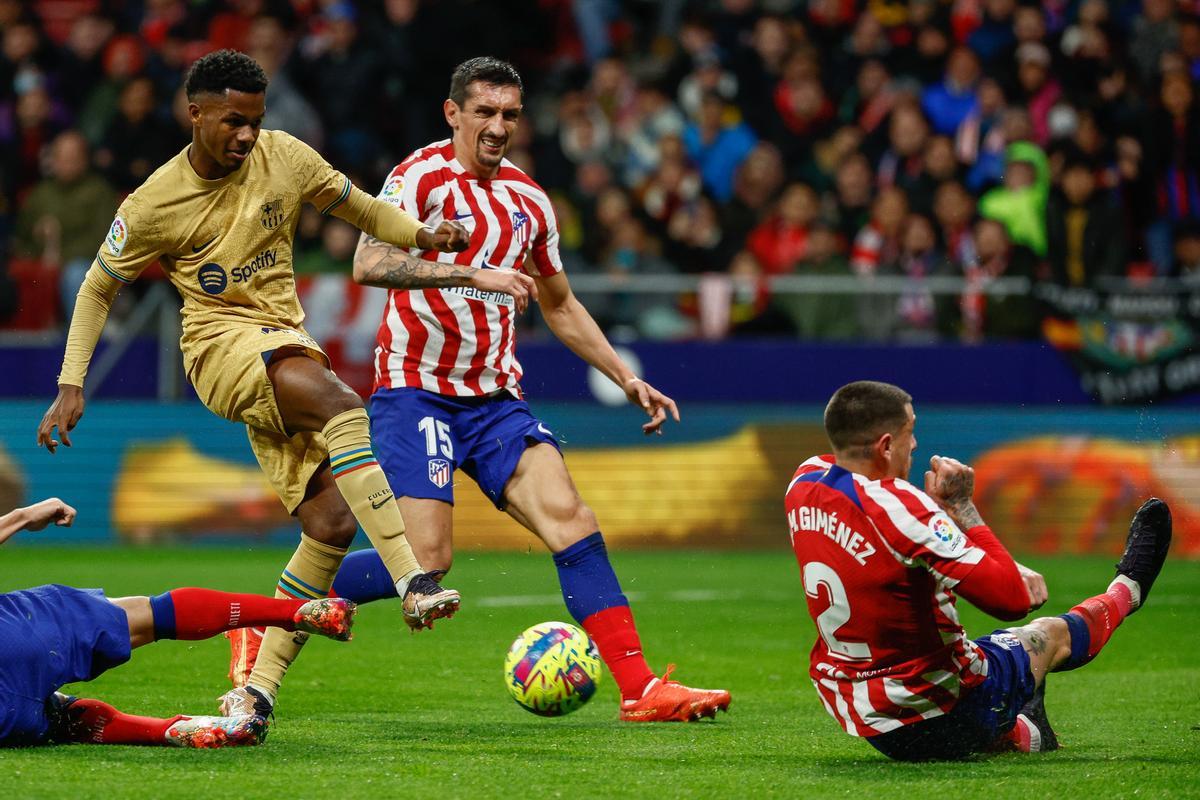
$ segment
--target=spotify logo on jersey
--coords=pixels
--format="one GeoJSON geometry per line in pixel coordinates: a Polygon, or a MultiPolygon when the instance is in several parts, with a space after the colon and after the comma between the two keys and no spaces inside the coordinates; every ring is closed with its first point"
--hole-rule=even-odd
{"type": "Polygon", "coordinates": [[[228,280],[225,270],[218,264],[209,262],[203,265],[198,272],[198,279],[201,287],[206,293],[214,295],[220,294],[226,288],[228,280]]]}

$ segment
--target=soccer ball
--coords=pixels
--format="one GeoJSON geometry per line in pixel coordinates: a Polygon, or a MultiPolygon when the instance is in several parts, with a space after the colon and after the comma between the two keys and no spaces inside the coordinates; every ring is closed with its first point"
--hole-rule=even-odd
{"type": "Polygon", "coordinates": [[[509,648],[505,661],[504,677],[507,688],[517,703],[534,714],[551,717],[569,714],[584,705],[594,694],[602,672],[597,648],[584,631],[571,624],[551,621],[532,626],[523,632],[509,648]]]}

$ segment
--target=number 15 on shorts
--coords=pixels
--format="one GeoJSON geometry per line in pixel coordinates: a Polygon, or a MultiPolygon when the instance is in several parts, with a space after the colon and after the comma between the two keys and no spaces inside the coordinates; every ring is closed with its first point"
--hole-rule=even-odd
{"type": "Polygon", "coordinates": [[[430,416],[425,416],[418,424],[418,430],[424,434],[427,455],[432,457],[440,454],[445,458],[453,460],[453,445],[450,435],[450,431],[448,423],[430,416]]]}

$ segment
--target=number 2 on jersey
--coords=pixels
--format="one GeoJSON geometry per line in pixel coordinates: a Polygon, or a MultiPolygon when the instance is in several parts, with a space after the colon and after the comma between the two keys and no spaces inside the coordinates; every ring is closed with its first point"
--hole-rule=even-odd
{"type": "Polygon", "coordinates": [[[445,421],[437,420],[431,416],[425,416],[418,425],[418,429],[424,434],[426,443],[426,451],[428,456],[438,456],[439,443],[442,456],[448,459],[453,459],[453,446],[448,425],[445,421]]]}
{"type": "Polygon", "coordinates": [[[836,632],[850,620],[851,612],[847,594],[840,578],[834,570],[826,564],[818,562],[810,562],[804,565],[803,574],[804,588],[807,596],[819,600],[821,586],[825,586],[830,602],[830,606],[815,619],[821,636],[831,654],[853,661],[869,660],[871,656],[870,647],[864,642],[843,642],[835,636],[836,632]]]}

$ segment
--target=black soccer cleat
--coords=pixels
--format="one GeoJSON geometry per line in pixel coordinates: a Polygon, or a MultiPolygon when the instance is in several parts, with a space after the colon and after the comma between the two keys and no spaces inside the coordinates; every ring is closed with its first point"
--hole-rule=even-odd
{"type": "Polygon", "coordinates": [[[1059,741],[1048,720],[1044,706],[1045,690],[1045,681],[1038,687],[1033,696],[1022,708],[1017,717],[1023,717],[1030,730],[1030,752],[1047,752],[1059,749],[1059,741]]]}
{"type": "Polygon", "coordinates": [[[1132,519],[1124,552],[1116,567],[1117,574],[1125,576],[1139,583],[1140,597],[1138,605],[1130,614],[1144,606],[1149,593],[1165,562],[1172,536],[1172,523],[1170,509],[1164,501],[1152,497],[1141,506],[1132,519]]]}
{"type": "Polygon", "coordinates": [[[435,620],[448,618],[458,611],[461,600],[458,591],[442,587],[437,580],[444,575],[446,571],[436,570],[432,572],[419,574],[412,579],[402,600],[402,612],[404,620],[413,632],[423,629],[431,629],[435,620]]]}

